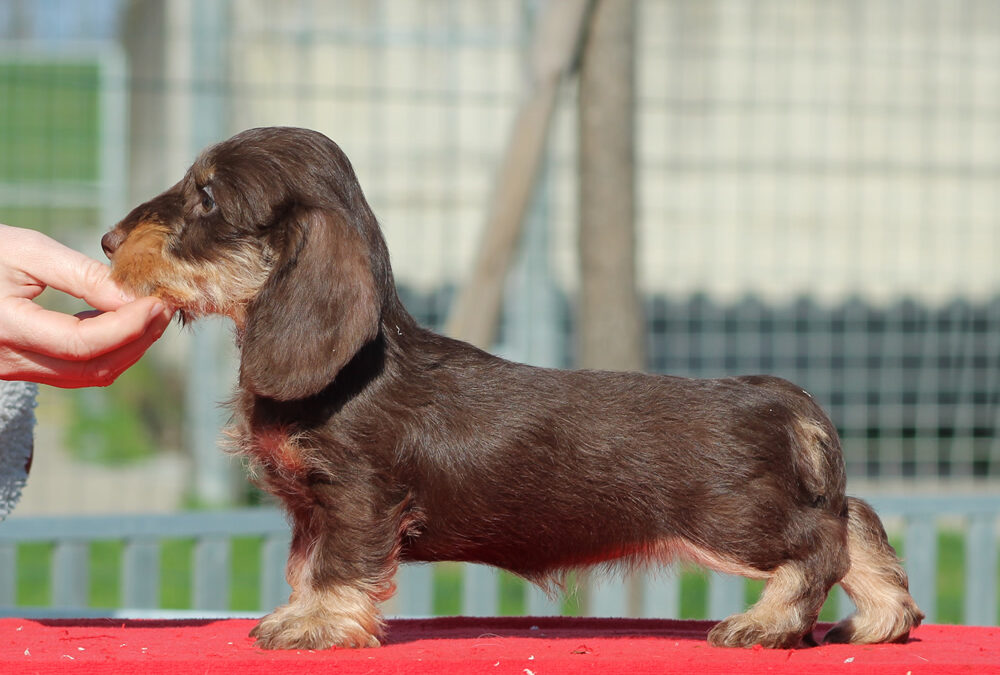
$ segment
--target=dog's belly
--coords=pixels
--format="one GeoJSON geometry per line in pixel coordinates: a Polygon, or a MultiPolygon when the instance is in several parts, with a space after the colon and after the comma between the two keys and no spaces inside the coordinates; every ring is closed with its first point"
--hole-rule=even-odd
{"type": "Polygon", "coordinates": [[[604,564],[629,569],[642,566],[666,566],[676,562],[689,562],[727,574],[740,575],[750,578],[765,579],[770,576],[769,570],[753,566],[722,553],[699,546],[681,536],[664,536],[628,542],[580,533],[580,537],[564,537],[546,540],[520,537],[514,540],[481,541],[475,544],[463,543],[453,540],[446,542],[431,535],[422,541],[418,538],[402,549],[401,558],[406,561],[432,562],[453,561],[485,564],[501,568],[534,580],[569,570],[604,564]]]}
{"type": "Polygon", "coordinates": [[[421,526],[414,536],[405,538],[401,552],[404,561],[459,561],[489,564],[531,577],[557,569],[581,567],[616,559],[669,559],[680,553],[687,558],[699,559],[711,556],[684,552],[698,548],[687,540],[689,531],[713,529],[690,511],[691,505],[705,502],[667,478],[630,476],[606,477],[603,484],[588,481],[578,472],[575,476],[543,474],[525,475],[512,486],[470,477],[458,482],[467,490],[416,501],[423,514],[421,526]]]}

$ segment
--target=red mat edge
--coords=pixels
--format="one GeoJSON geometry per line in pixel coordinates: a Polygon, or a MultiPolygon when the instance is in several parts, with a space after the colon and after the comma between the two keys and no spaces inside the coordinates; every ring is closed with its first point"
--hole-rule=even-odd
{"type": "Polygon", "coordinates": [[[203,673],[250,675],[277,672],[512,673],[539,675],[586,672],[661,673],[848,673],[1000,673],[1000,628],[928,625],[917,629],[908,644],[863,646],[835,645],[793,650],[736,650],[711,648],[703,639],[714,622],[647,619],[614,619],[517,617],[485,618],[448,617],[429,619],[390,620],[386,645],[379,649],[269,652],[256,648],[247,635],[254,620],[0,619],[0,673],[141,673],[145,675],[203,673]]]}

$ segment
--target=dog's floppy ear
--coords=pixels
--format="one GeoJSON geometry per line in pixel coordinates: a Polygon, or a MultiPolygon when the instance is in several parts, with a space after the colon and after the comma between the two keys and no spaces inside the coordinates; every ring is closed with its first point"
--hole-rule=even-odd
{"type": "Polygon", "coordinates": [[[337,212],[318,209],[290,213],[279,232],[278,259],[265,285],[248,306],[242,344],[240,383],[243,388],[261,396],[284,401],[308,397],[322,391],[363,346],[378,335],[381,312],[367,247],[360,233],[337,212]]]}

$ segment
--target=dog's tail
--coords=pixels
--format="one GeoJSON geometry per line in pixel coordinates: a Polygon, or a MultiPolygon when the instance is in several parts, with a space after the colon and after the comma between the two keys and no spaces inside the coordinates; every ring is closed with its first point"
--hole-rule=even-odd
{"type": "Polygon", "coordinates": [[[849,570],[840,583],[856,607],[856,612],[833,627],[825,636],[824,642],[861,644],[885,642],[902,642],[907,639],[911,630],[919,626],[924,616],[909,593],[907,576],[888,540],[881,521],[871,506],[861,499],[847,497],[849,570]]]}

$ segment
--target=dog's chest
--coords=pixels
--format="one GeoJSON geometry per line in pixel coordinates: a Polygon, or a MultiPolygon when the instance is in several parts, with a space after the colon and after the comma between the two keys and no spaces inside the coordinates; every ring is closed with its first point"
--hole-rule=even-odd
{"type": "Polygon", "coordinates": [[[278,481],[294,481],[302,477],[308,470],[306,455],[302,442],[301,434],[279,427],[253,428],[246,424],[239,424],[228,432],[235,442],[237,452],[245,457],[249,461],[251,473],[270,482],[278,481]]]}
{"type": "Polygon", "coordinates": [[[265,429],[255,433],[253,447],[258,460],[265,463],[274,470],[285,475],[298,475],[304,471],[305,465],[302,449],[297,439],[291,434],[279,429],[265,429]]]}

